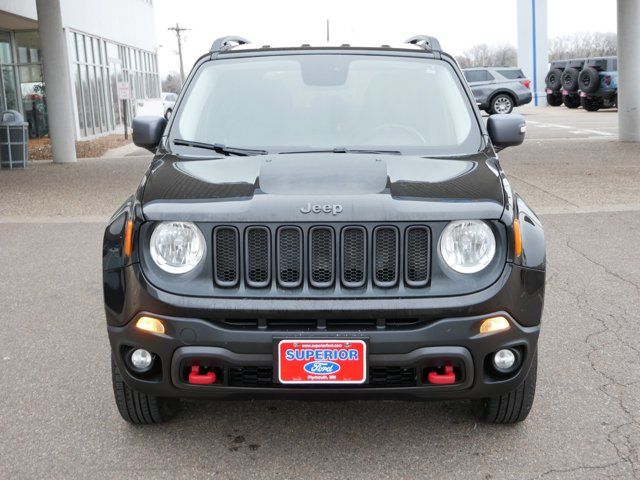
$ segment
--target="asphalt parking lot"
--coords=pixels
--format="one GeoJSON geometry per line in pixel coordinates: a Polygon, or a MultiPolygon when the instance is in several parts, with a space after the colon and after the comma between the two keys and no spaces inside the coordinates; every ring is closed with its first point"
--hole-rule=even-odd
{"type": "Polygon", "coordinates": [[[162,426],[137,428],[124,423],[117,413],[111,391],[108,346],[102,304],[100,261],[102,232],[107,217],[136,186],[149,160],[148,156],[82,161],[73,165],[32,164],[26,171],[0,171],[0,478],[468,478],[558,478],[567,479],[632,478],[640,476],[640,262],[635,244],[640,232],[640,144],[616,143],[616,113],[546,108],[538,110],[525,109],[529,136],[522,147],[504,150],[501,160],[515,187],[538,213],[545,226],[548,244],[548,278],[537,395],[531,416],[521,425],[505,427],[475,424],[467,402],[348,401],[331,403],[283,401],[188,402],[181,416],[162,426]]]}

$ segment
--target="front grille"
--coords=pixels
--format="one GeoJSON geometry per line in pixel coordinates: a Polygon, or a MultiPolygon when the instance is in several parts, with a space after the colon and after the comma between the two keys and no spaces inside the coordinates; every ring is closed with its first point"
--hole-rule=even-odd
{"type": "Polygon", "coordinates": [[[412,226],[407,229],[405,237],[405,253],[405,274],[407,284],[414,287],[424,286],[428,283],[430,271],[430,229],[420,226],[412,226]]]}
{"type": "Polygon", "coordinates": [[[332,229],[328,227],[313,227],[310,231],[309,253],[310,273],[310,281],[312,286],[319,288],[325,288],[331,286],[334,280],[335,266],[334,239],[334,233],[332,229]]]}
{"type": "Polygon", "coordinates": [[[394,227],[377,227],[374,232],[374,254],[374,283],[380,287],[390,287],[396,284],[398,276],[398,269],[399,265],[398,258],[399,251],[398,246],[398,230],[394,227]]]}
{"type": "Polygon", "coordinates": [[[342,232],[342,281],[345,286],[355,288],[364,286],[366,279],[366,232],[364,228],[360,227],[345,227],[342,232]]]}
{"type": "Polygon", "coordinates": [[[352,318],[319,319],[299,318],[226,318],[213,321],[233,330],[261,330],[284,331],[290,330],[297,331],[303,330],[308,331],[336,331],[355,330],[359,331],[368,330],[374,331],[387,330],[404,330],[415,329],[425,325],[430,321],[419,317],[397,318],[358,319],[352,318]]]}
{"type": "Polygon", "coordinates": [[[287,290],[302,289],[306,291],[342,289],[355,293],[380,289],[390,289],[403,286],[413,288],[425,287],[430,283],[432,254],[432,235],[428,225],[404,225],[400,228],[394,225],[304,225],[277,225],[217,226],[213,232],[213,269],[215,285],[224,288],[242,286],[246,289],[265,289],[277,287],[287,290]]]}
{"type": "Polygon", "coordinates": [[[278,281],[281,286],[289,288],[295,288],[300,286],[302,281],[303,260],[302,233],[300,229],[296,227],[282,227],[277,231],[278,239],[277,263],[278,267],[278,281]]]}
{"type": "MultiPolygon", "coordinates": [[[[381,367],[369,367],[369,374],[368,383],[355,385],[336,385],[333,387],[344,388],[359,388],[374,387],[378,388],[409,387],[417,386],[416,368],[412,367],[381,367]]],[[[261,387],[292,387],[289,385],[284,385],[274,382],[273,377],[273,368],[266,366],[262,367],[254,366],[247,366],[243,367],[229,367],[228,382],[230,386],[252,388],[261,387]]],[[[331,386],[325,385],[296,385],[295,388],[326,388],[331,386]]]]}
{"type": "Polygon", "coordinates": [[[215,281],[219,286],[226,287],[231,287],[237,285],[239,278],[239,259],[238,232],[234,227],[215,227],[214,234],[214,273],[215,281]]]}
{"type": "Polygon", "coordinates": [[[246,279],[249,286],[258,288],[268,286],[270,282],[271,256],[271,250],[270,231],[265,227],[251,227],[247,228],[246,233],[245,247],[246,251],[246,279]]]}

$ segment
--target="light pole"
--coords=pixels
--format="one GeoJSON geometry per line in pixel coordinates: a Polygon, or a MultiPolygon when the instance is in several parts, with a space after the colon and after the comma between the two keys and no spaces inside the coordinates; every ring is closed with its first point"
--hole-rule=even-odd
{"type": "Polygon", "coordinates": [[[640,32],[638,26],[640,19],[640,2],[636,0],[617,0],[618,76],[618,112],[619,140],[640,142],[640,94],[637,87],[637,83],[640,73],[640,32]]]}

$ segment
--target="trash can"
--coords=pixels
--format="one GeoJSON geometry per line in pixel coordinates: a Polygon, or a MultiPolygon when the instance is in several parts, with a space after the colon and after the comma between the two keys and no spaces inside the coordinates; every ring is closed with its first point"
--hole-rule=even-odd
{"type": "Polygon", "coordinates": [[[6,169],[21,168],[26,168],[28,157],[28,123],[24,119],[20,112],[13,110],[0,111],[0,168],[6,169]]]}

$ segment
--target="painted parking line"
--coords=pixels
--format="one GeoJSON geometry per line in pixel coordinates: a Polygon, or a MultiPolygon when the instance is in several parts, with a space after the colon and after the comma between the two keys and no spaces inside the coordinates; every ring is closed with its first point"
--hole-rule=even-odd
{"type": "Polygon", "coordinates": [[[600,130],[588,129],[581,128],[575,126],[540,122],[531,120],[527,120],[528,124],[534,125],[538,128],[548,128],[569,130],[569,133],[580,135],[591,135],[611,137],[617,134],[613,133],[600,130]]]}

